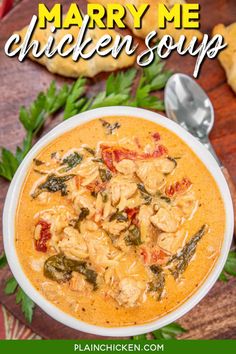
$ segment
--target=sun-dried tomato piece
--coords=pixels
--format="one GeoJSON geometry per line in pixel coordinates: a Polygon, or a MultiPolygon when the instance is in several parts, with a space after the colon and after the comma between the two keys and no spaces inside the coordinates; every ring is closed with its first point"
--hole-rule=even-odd
{"type": "Polygon", "coordinates": [[[188,190],[191,185],[192,185],[191,181],[187,178],[184,178],[180,181],[178,181],[171,185],[167,187],[166,186],[165,193],[168,197],[172,197],[177,194],[183,193],[188,190]]]}
{"type": "Polygon", "coordinates": [[[151,133],[153,134],[151,135],[154,141],[156,142],[160,140],[161,138],[159,133],[157,132],[153,132],[155,133],[151,133]]]}
{"type": "Polygon", "coordinates": [[[103,182],[101,183],[100,181],[96,180],[93,182],[92,182],[85,187],[91,192],[96,194],[105,190],[106,188],[107,182],[103,182]]]}
{"type": "Polygon", "coordinates": [[[143,260],[144,264],[148,265],[157,264],[165,264],[167,261],[169,257],[169,255],[159,248],[157,247],[149,249],[145,247],[142,247],[140,251],[140,254],[143,260]]]}
{"type": "Polygon", "coordinates": [[[102,158],[107,167],[113,172],[117,171],[116,170],[114,164],[115,161],[117,163],[125,159],[134,160],[140,159],[143,160],[161,157],[163,155],[167,153],[167,149],[165,146],[161,145],[157,145],[152,153],[139,153],[136,151],[130,150],[122,147],[108,146],[101,145],[102,154],[102,158]]]}
{"type": "Polygon", "coordinates": [[[162,145],[157,145],[152,153],[144,153],[139,155],[139,158],[142,159],[149,159],[156,158],[160,157],[168,152],[166,147],[162,145]]]}
{"type": "Polygon", "coordinates": [[[43,220],[40,220],[36,225],[36,226],[40,225],[41,226],[40,235],[39,239],[35,240],[35,247],[37,251],[43,252],[47,252],[47,241],[52,238],[51,237],[50,226],[51,226],[50,223],[47,222],[43,220]]]}
{"type": "Polygon", "coordinates": [[[115,165],[114,167],[113,160],[113,152],[112,148],[111,148],[107,146],[101,146],[102,152],[101,151],[102,157],[102,158],[104,162],[111,172],[116,172],[115,165]]]}
{"type": "Polygon", "coordinates": [[[125,208],[125,211],[128,217],[128,218],[131,222],[133,224],[137,226],[138,226],[139,220],[138,222],[137,215],[139,211],[139,208],[125,208]]]}

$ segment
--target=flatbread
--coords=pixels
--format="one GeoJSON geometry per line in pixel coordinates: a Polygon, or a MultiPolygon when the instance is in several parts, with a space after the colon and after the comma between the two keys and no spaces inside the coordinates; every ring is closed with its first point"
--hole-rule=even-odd
{"type": "Polygon", "coordinates": [[[236,93],[236,22],[228,26],[224,26],[223,24],[220,24],[214,27],[213,31],[213,35],[220,34],[224,37],[226,43],[228,43],[228,46],[220,52],[218,58],[226,73],[228,84],[231,86],[235,93],[236,93]]]}
{"type": "MultiPolygon", "coordinates": [[[[110,55],[103,57],[96,54],[88,60],[85,60],[81,58],[76,62],[72,61],[71,55],[67,57],[62,57],[57,54],[51,58],[47,58],[44,54],[41,58],[34,58],[31,51],[28,55],[29,58],[45,66],[50,72],[68,77],[77,78],[78,76],[93,77],[97,74],[104,71],[108,72],[131,66],[135,60],[135,55],[129,56],[123,51],[122,52],[116,60],[110,55]]],[[[49,36],[53,35],[55,39],[55,45],[59,43],[63,36],[69,33],[73,35],[75,39],[77,38],[80,30],[78,26],[73,26],[69,29],[58,29],[54,35],[51,32],[52,23],[45,29],[40,29],[37,27],[34,32],[32,39],[40,41],[41,45],[41,48],[46,44],[49,36]]],[[[107,34],[111,35],[113,39],[119,33],[114,30],[111,30],[95,28],[96,29],[88,29],[86,36],[93,38],[93,45],[97,43],[98,39],[107,34]]],[[[27,31],[28,27],[24,27],[21,31],[17,32],[23,39],[27,31]]],[[[72,44],[65,46],[65,50],[70,48],[68,47],[72,44]]],[[[89,51],[90,46],[88,46],[89,51]]]]}
{"type": "MultiPolygon", "coordinates": [[[[190,42],[193,36],[196,36],[200,41],[202,38],[202,34],[200,31],[193,29],[175,29],[173,23],[167,23],[166,29],[158,29],[157,16],[155,16],[158,3],[163,3],[170,9],[174,4],[178,3],[182,4],[185,3],[185,0],[117,0],[114,2],[124,6],[129,3],[134,5],[138,7],[142,4],[148,3],[150,7],[143,17],[142,24],[142,28],[138,29],[133,29],[133,18],[128,11],[126,16],[125,21],[127,25],[132,31],[135,35],[139,37],[144,38],[152,31],[157,31],[159,39],[166,35],[171,35],[174,39],[177,43],[181,34],[186,36],[186,46],[190,42]]],[[[113,2],[110,0],[96,0],[96,2],[104,6],[113,2]]],[[[86,0],[90,3],[95,3],[95,0],[86,0]]]]}

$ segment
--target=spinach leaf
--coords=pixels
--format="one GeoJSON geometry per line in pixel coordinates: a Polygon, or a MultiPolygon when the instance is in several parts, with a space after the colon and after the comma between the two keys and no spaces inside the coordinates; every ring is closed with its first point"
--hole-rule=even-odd
{"type": "Polygon", "coordinates": [[[67,194],[67,186],[65,182],[69,180],[75,176],[73,175],[57,176],[54,174],[52,174],[47,177],[46,181],[41,184],[37,187],[35,191],[32,195],[33,198],[35,198],[41,193],[44,191],[50,192],[53,193],[60,191],[62,196],[68,195],[67,194]]]}
{"type": "Polygon", "coordinates": [[[141,234],[139,228],[135,225],[131,225],[128,230],[128,233],[126,237],[125,236],[125,241],[126,245],[132,245],[137,246],[141,244],[141,234]]]}
{"type": "Polygon", "coordinates": [[[119,222],[124,222],[128,221],[128,215],[124,212],[118,211],[118,210],[113,214],[111,215],[109,220],[110,222],[116,220],[119,222]]]}
{"type": "Polygon", "coordinates": [[[111,172],[107,169],[99,168],[99,174],[102,181],[103,182],[109,181],[112,177],[112,176],[111,172]]]}
{"type": "Polygon", "coordinates": [[[91,155],[95,156],[95,150],[87,146],[82,147],[85,149],[83,150],[85,150],[91,154],[91,155]]]}
{"type": "Polygon", "coordinates": [[[44,268],[44,276],[60,283],[62,282],[66,282],[72,278],[72,272],[78,272],[83,275],[84,275],[86,280],[93,285],[94,289],[96,288],[97,284],[96,279],[97,281],[97,273],[93,270],[88,268],[85,261],[79,261],[67,258],[66,256],[60,253],[50,257],[45,261],[44,268]]]}
{"type": "Polygon", "coordinates": [[[145,200],[145,204],[149,205],[149,203],[150,205],[152,201],[152,197],[147,191],[142,183],[138,183],[137,186],[137,187],[139,190],[141,194],[141,197],[145,200]]]}
{"type": "Polygon", "coordinates": [[[59,169],[60,174],[62,172],[66,172],[77,166],[79,164],[80,164],[83,158],[81,155],[76,152],[73,153],[69,155],[65,158],[63,160],[61,164],[62,165],[68,165],[60,170],[59,169]]]}
{"type": "Polygon", "coordinates": [[[108,135],[110,135],[114,133],[114,131],[121,127],[120,123],[118,122],[116,122],[112,124],[102,119],[99,120],[102,122],[102,126],[106,128],[106,131],[108,135]]]}
{"type": "Polygon", "coordinates": [[[81,208],[81,210],[78,218],[75,223],[74,227],[80,231],[80,225],[83,220],[89,215],[89,209],[87,208],[81,208]]]}
{"type": "Polygon", "coordinates": [[[170,271],[176,280],[184,271],[185,271],[190,261],[195,253],[198,242],[199,242],[205,233],[207,229],[207,225],[203,225],[199,230],[186,244],[182,249],[182,250],[173,256],[171,258],[166,265],[170,265],[170,271]]]}
{"type": "Polygon", "coordinates": [[[163,270],[159,265],[151,265],[150,268],[153,274],[154,272],[155,277],[153,281],[149,282],[148,287],[149,291],[154,292],[156,292],[158,295],[158,300],[161,300],[161,297],[164,289],[165,283],[165,278],[163,270]]]}

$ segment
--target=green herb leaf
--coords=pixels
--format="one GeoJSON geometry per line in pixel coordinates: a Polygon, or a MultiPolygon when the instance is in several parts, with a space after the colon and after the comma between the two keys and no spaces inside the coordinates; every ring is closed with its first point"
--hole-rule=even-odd
{"type": "Polygon", "coordinates": [[[87,262],[70,259],[61,253],[52,256],[48,258],[45,262],[44,267],[44,276],[60,283],[65,282],[71,279],[73,271],[78,272],[85,276],[86,280],[93,285],[94,291],[97,286],[97,274],[94,270],[87,268],[87,262]]]}
{"type": "Polygon", "coordinates": [[[15,156],[18,162],[18,164],[20,164],[24,158],[31,148],[32,147],[33,133],[30,131],[29,131],[23,141],[22,147],[17,147],[16,151],[16,155],[15,156]]]}
{"type": "Polygon", "coordinates": [[[112,94],[120,94],[129,95],[131,91],[133,83],[137,73],[136,69],[133,68],[126,71],[120,72],[115,75],[111,74],[108,78],[106,82],[106,95],[108,96],[112,94]]]}
{"type": "Polygon", "coordinates": [[[60,90],[57,90],[56,86],[55,81],[52,81],[46,93],[46,110],[48,114],[52,114],[59,110],[60,108],[64,107],[65,104],[70,90],[69,86],[65,84],[62,86],[60,90]]]}
{"type": "Polygon", "coordinates": [[[4,252],[2,252],[0,256],[0,269],[6,266],[7,264],[7,260],[6,256],[4,252]]]}
{"type": "Polygon", "coordinates": [[[132,102],[131,100],[131,105],[134,106],[152,109],[156,109],[162,111],[164,111],[164,101],[155,96],[150,95],[151,89],[151,85],[143,85],[143,78],[141,79],[141,83],[138,87],[136,91],[135,99],[132,102]]]}
{"type": "Polygon", "coordinates": [[[172,74],[172,72],[167,70],[164,70],[165,64],[165,62],[161,61],[160,56],[156,55],[155,59],[152,63],[152,64],[148,66],[143,69],[143,85],[150,85],[150,91],[156,91],[164,88],[169,78],[172,74]]]}
{"type": "Polygon", "coordinates": [[[101,107],[113,106],[118,105],[126,105],[128,101],[129,95],[120,93],[118,94],[112,93],[107,96],[105,90],[104,92],[100,92],[94,99],[89,108],[89,109],[93,109],[101,107]]]}
{"type": "Polygon", "coordinates": [[[112,177],[112,176],[111,172],[107,169],[99,168],[99,174],[102,181],[103,182],[109,181],[112,177]]]}
{"type": "Polygon", "coordinates": [[[129,228],[127,236],[124,238],[126,245],[138,246],[139,245],[142,243],[141,238],[141,233],[139,228],[135,225],[131,225],[129,228]]]}
{"type": "Polygon", "coordinates": [[[80,164],[83,158],[82,156],[75,151],[75,152],[71,154],[62,160],[62,165],[68,165],[65,167],[58,171],[61,172],[66,172],[77,166],[79,164],[80,164]]]}
{"type": "Polygon", "coordinates": [[[18,285],[18,284],[14,277],[10,277],[12,278],[9,278],[6,282],[4,290],[5,294],[9,295],[15,293],[16,289],[18,285]]]}
{"type": "Polygon", "coordinates": [[[82,97],[84,95],[86,86],[87,80],[82,77],[80,77],[73,85],[67,98],[64,113],[64,120],[65,120],[71,117],[80,112],[80,111],[86,102],[86,98],[82,97]]]}
{"type": "Polygon", "coordinates": [[[132,339],[137,340],[146,340],[147,338],[147,334],[143,334],[134,336],[133,337],[132,339]]]}
{"type": "Polygon", "coordinates": [[[33,133],[37,133],[44,123],[46,110],[45,107],[46,101],[46,97],[41,91],[37,97],[35,101],[31,104],[29,108],[27,110],[24,106],[20,107],[19,117],[20,121],[24,127],[27,132],[29,131],[33,133]]]}
{"type": "Polygon", "coordinates": [[[159,265],[154,265],[154,264],[150,266],[150,269],[154,275],[154,279],[148,284],[149,288],[149,291],[157,293],[157,300],[160,301],[161,299],[165,284],[165,276],[163,270],[159,265]]]}
{"type": "Polygon", "coordinates": [[[176,337],[181,334],[187,332],[187,330],[183,328],[180,324],[174,322],[160,329],[152,332],[152,333],[155,339],[177,339],[176,337]]]}
{"type": "Polygon", "coordinates": [[[80,225],[81,223],[89,214],[90,213],[88,208],[81,208],[81,210],[78,218],[75,223],[75,226],[74,227],[80,231],[80,225]]]}
{"type": "Polygon", "coordinates": [[[236,252],[234,251],[230,251],[226,262],[223,270],[219,278],[219,280],[223,281],[227,281],[229,280],[229,276],[236,276],[236,252]]]}
{"type": "Polygon", "coordinates": [[[27,321],[30,323],[32,322],[33,312],[35,305],[33,301],[27,296],[23,290],[19,287],[17,290],[16,297],[16,302],[17,304],[21,304],[21,308],[24,315],[27,321]]]}
{"type": "Polygon", "coordinates": [[[163,63],[157,55],[152,64],[145,68],[143,70],[135,96],[135,98],[129,103],[133,106],[141,107],[158,110],[160,111],[164,111],[164,101],[155,96],[149,94],[152,92],[159,90],[164,88],[167,81],[172,74],[170,71],[164,70],[164,65],[165,67],[164,61],[163,63]]]}
{"type": "Polygon", "coordinates": [[[1,155],[2,153],[0,164],[0,176],[10,181],[11,181],[18,167],[18,162],[16,158],[11,151],[8,150],[4,148],[2,148],[1,155]]]}
{"type": "Polygon", "coordinates": [[[46,192],[54,193],[60,191],[62,196],[68,195],[67,194],[67,186],[65,182],[66,182],[74,177],[74,175],[73,174],[62,176],[57,176],[54,174],[50,175],[48,175],[47,179],[37,187],[33,194],[31,196],[34,198],[38,197],[43,191],[48,191],[46,192]]]}
{"type": "Polygon", "coordinates": [[[179,252],[172,256],[168,262],[167,265],[171,265],[169,269],[174,278],[177,279],[186,269],[187,268],[190,261],[195,253],[198,243],[206,232],[207,230],[207,225],[202,225],[202,226],[192,237],[179,252]]]}

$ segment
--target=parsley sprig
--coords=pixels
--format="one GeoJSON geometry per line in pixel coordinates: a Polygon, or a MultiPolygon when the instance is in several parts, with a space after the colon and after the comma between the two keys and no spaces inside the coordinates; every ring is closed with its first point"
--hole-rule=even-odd
{"type": "Polygon", "coordinates": [[[177,339],[178,336],[188,331],[179,324],[175,322],[174,322],[172,323],[157,330],[156,330],[149,334],[145,334],[139,335],[133,337],[134,340],[153,339],[163,340],[164,339],[177,339]]]}
{"type": "Polygon", "coordinates": [[[0,256],[0,269],[6,266],[7,265],[7,261],[6,256],[4,252],[2,252],[0,256]]]}
{"type": "Polygon", "coordinates": [[[236,251],[230,251],[226,262],[223,270],[219,278],[219,280],[226,282],[229,280],[230,276],[232,276],[236,277],[236,251]]]}
{"type": "Polygon", "coordinates": [[[10,181],[11,181],[19,165],[31,148],[35,137],[44,124],[44,123],[48,116],[54,113],[63,107],[67,101],[67,97],[69,93],[69,86],[67,85],[62,86],[62,88],[58,90],[54,81],[53,80],[48,89],[45,93],[41,92],[37,97],[33,103],[27,108],[23,106],[20,108],[19,115],[19,119],[25,130],[26,134],[21,146],[17,146],[15,154],[8,150],[3,147],[1,153],[0,170],[0,176],[10,181]]]}
{"type": "Polygon", "coordinates": [[[24,315],[27,321],[30,322],[32,321],[33,313],[34,308],[35,306],[34,302],[30,299],[18,285],[18,284],[14,277],[12,277],[7,280],[4,291],[6,295],[10,295],[15,294],[16,298],[16,302],[17,304],[21,304],[21,308],[24,315]]]}
{"type": "Polygon", "coordinates": [[[164,87],[172,72],[164,69],[165,64],[156,56],[156,60],[148,67],[144,69],[138,77],[138,71],[132,68],[125,71],[110,75],[106,81],[105,89],[94,96],[88,98],[86,87],[88,86],[88,82],[85,78],[81,77],[72,85],[64,84],[61,88],[57,89],[55,81],[52,82],[46,92],[40,92],[34,102],[28,108],[21,106],[19,113],[19,119],[25,130],[26,134],[21,146],[17,147],[15,154],[5,148],[1,149],[0,172],[0,176],[11,181],[19,165],[31,148],[35,138],[49,116],[54,114],[61,109],[64,109],[64,120],[78,113],[91,109],[108,106],[119,105],[126,105],[158,110],[164,111],[164,105],[163,101],[151,93],[164,87]],[[133,90],[136,78],[140,80],[137,89],[133,90]],[[135,90],[133,97],[131,92],[135,90]]]}

